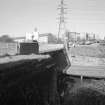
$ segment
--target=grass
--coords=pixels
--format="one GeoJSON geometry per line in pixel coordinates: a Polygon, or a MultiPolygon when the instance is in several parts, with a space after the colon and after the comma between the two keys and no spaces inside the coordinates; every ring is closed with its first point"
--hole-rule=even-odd
{"type": "Polygon", "coordinates": [[[66,94],[66,96],[64,98],[64,105],[105,105],[105,81],[103,80],[93,80],[95,81],[91,81],[90,83],[87,82],[79,84],[78,87],[76,84],[75,87],[73,89],[69,90],[68,94],[66,94]]]}

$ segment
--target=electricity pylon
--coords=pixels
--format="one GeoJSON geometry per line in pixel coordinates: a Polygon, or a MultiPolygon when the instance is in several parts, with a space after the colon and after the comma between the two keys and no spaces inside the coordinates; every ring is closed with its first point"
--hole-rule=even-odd
{"type": "Polygon", "coordinates": [[[58,36],[58,40],[61,39],[64,43],[66,46],[66,29],[65,16],[66,12],[64,11],[68,8],[65,8],[66,4],[65,6],[64,0],[61,0],[60,4],[58,8],[60,10],[59,19],[59,23],[58,36]]]}

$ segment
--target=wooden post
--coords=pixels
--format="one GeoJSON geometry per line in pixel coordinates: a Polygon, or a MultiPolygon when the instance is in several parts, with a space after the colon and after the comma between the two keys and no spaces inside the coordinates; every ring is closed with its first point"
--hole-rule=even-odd
{"type": "Polygon", "coordinates": [[[81,83],[83,80],[83,76],[81,74],[81,78],[80,76],[81,79],[81,83]]]}

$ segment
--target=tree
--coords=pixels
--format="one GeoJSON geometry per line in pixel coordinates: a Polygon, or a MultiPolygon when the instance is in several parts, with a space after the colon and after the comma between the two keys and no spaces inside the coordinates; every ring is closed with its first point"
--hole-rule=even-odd
{"type": "Polygon", "coordinates": [[[10,35],[2,35],[0,38],[0,42],[6,42],[11,43],[9,42],[14,42],[12,38],[10,37],[8,36],[10,35]]]}
{"type": "Polygon", "coordinates": [[[49,33],[48,36],[48,43],[51,43],[56,44],[57,43],[57,39],[53,34],[49,33]]]}

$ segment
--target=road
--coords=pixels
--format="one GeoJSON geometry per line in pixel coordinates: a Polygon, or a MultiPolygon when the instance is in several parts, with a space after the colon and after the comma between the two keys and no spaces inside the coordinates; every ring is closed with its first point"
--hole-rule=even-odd
{"type": "Polygon", "coordinates": [[[105,65],[94,66],[96,65],[91,66],[77,65],[71,65],[71,66],[67,71],[68,74],[77,76],[81,76],[92,77],[101,78],[105,78],[105,65]]]}

